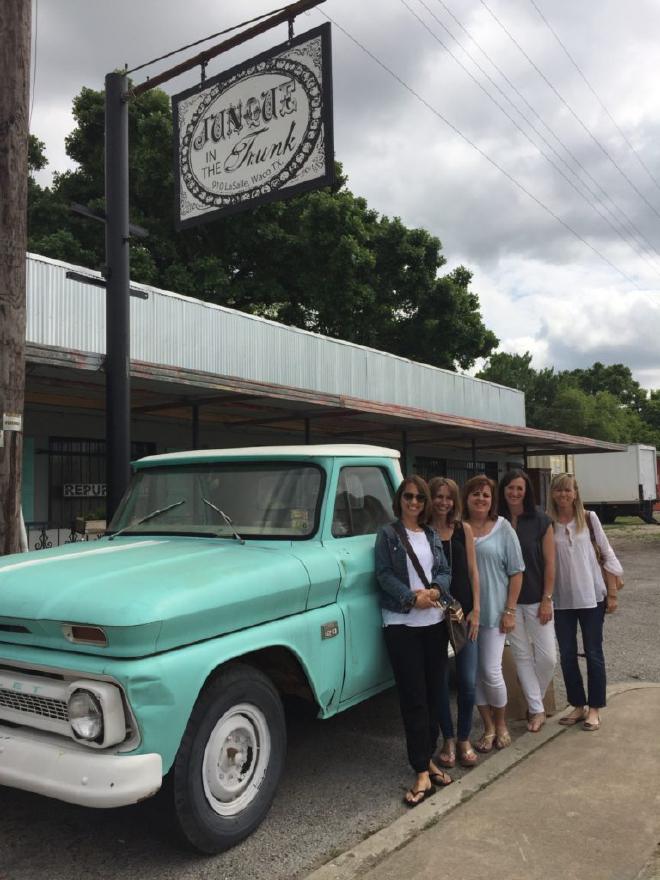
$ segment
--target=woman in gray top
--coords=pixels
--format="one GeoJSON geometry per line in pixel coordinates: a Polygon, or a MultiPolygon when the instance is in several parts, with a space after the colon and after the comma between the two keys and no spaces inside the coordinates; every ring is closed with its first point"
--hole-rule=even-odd
{"type": "Polygon", "coordinates": [[[517,675],[528,705],[528,731],[539,732],[546,719],[543,698],[553,677],[557,660],[553,619],[553,594],[555,574],[555,553],[553,525],[550,517],[535,506],[533,489],[528,475],[521,469],[512,469],[505,474],[499,484],[499,511],[511,524],[519,539],[525,564],[522,587],[516,608],[516,627],[509,635],[509,642],[516,665],[517,675]]]}

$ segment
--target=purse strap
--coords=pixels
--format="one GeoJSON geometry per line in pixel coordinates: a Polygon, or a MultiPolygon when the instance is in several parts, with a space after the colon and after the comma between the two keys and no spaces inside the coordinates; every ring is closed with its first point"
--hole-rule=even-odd
{"type": "Polygon", "coordinates": [[[397,520],[393,525],[394,528],[401,540],[408,556],[423,585],[428,589],[430,587],[430,583],[417,556],[414,551],[410,542],[405,528],[401,522],[397,520]]]}
{"type": "Polygon", "coordinates": [[[595,553],[598,564],[602,566],[603,562],[603,556],[602,551],[597,542],[591,516],[591,511],[585,511],[587,523],[590,535],[590,539],[595,553]]]}

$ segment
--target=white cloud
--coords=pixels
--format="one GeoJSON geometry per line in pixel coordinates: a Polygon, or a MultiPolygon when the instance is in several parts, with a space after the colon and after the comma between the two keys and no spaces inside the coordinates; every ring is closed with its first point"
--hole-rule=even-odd
{"type": "MultiPolygon", "coordinates": [[[[449,268],[464,262],[472,271],[487,325],[498,334],[506,351],[532,351],[535,366],[582,367],[596,360],[628,363],[642,383],[660,387],[660,190],[640,164],[527,0],[488,0],[488,5],[603,144],[619,171],[516,48],[478,0],[423,0],[543,133],[571,169],[561,166],[578,188],[590,187],[603,211],[623,209],[627,217],[613,220],[626,242],[556,172],[397,0],[331,0],[319,8],[325,10],[532,194],[606,257],[611,266],[511,182],[340,32],[333,31],[335,146],[354,193],[365,196],[375,210],[427,228],[442,240],[449,268]],[[583,172],[446,13],[445,3],[583,166],[583,172]],[[645,238],[646,260],[630,242],[632,223],[645,238]],[[621,172],[630,178],[644,199],[629,186],[621,172]]],[[[129,66],[273,7],[267,0],[247,4],[232,0],[214,8],[198,0],[188,0],[184,8],[175,0],[114,0],[113,4],[60,0],[39,5],[39,42],[33,131],[46,142],[52,170],[66,167],[62,138],[71,129],[71,100],[84,84],[99,89],[106,72],[127,62],[129,66]]],[[[636,0],[634,12],[616,0],[587,3],[540,0],[540,7],[653,174],[660,182],[660,92],[657,87],[657,34],[660,29],[660,6],[652,0],[636,0]]],[[[283,27],[209,65],[209,76],[285,37],[283,27]]],[[[479,79],[479,72],[417,0],[406,0],[479,79]]],[[[298,34],[324,21],[317,10],[295,22],[298,34]]],[[[197,80],[198,71],[168,84],[168,91],[178,92],[197,80]]],[[[178,56],[136,76],[137,81],[178,61],[178,56]]],[[[536,143],[540,138],[521,122],[536,143]]]]}

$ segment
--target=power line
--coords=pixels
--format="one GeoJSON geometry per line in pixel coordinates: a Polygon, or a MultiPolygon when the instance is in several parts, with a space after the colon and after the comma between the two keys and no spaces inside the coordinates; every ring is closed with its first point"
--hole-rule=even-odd
{"type": "MultiPolygon", "coordinates": [[[[520,111],[506,94],[472,55],[434,14],[423,0],[419,0],[420,4],[429,14],[457,44],[498,92],[532,129],[554,155],[587,191],[591,195],[591,199],[580,189],[539,145],[535,142],[502,105],[466,67],[442,40],[404,0],[399,0],[402,4],[443,48],[470,78],[512,123],[525,138],[584,201],[592,209],[606,222],[617,236],[639,256],[647,262],[657,274],[660,269],[644,254],[644,249],[634,239],[630,241],[603,212],[595,200],[596,196],[568,165],[533,123],[520,111]]],[[[609,208],[604,204],[603,208],[612,214],[609,208]]],[[[614,222],[621,223],[613,214],[614,222]]]]}
{"type": "Polygon", "coordinates": [[[607,150],[547,77],[535,63],[496,15],[484,0],[478,0],[523,55],[571,114],[629,185],[660,220],[660,213],[648,200],[613,158],[607,150]]]}
{"type": "MultiPolygon", "coordinates": [[[[604,201],[603,207],[625,230],[627,225],[627,232],[645,243],[647,250],[652,251],[658,256],[660,253],[617,202],[594,177],[574,153],[545,121],[505,73],[489,55],[449,8],[443,0],[437,0],[456,23],[505,81],[512,90],[534,115],[545,129],[557,142],[575,164],[603,197],[610,202],[625,221],[618,218],[604,201]]],[[[580,181],[596,200],[599,196],[585,182],[580,181]]],[[[577,179],[580,179],[576,172],[570,169],[577,179]]],[[[565,160],[560,159],[568,169],[569,167],[565,160]]],[[[539,131],[534,127],[535,131],[542,137],[539,131]]],[[[549,143],[548,148],[553,149],[549,143]]],[[[558,154],[553,150],[554,155],[558,154]]]]}
{"type": "Polygon", "coordinates": [[[636,150],[624,132],[613,117],[608,109],[588,80],[586,76],[556,32],[545,17],[534,0],[530,0],[543,22],[550,31],[584,82],[619,133],[632,152],[639,163],[656,187],[660,190],[660,184],[636,150]]]}
{"type": "Polygon", "coordinates": [[[287,7],[281,7],[233,26],[171,51],[164,55],[160,56],[124,72],[127,74],[134,73],[157,62],[164,60],[188,49],[193,48],[203,43],[215,38],[239,29],[247,25],[254,23],[283,11],[287,7]]]}
{"type": "Polygon", "coordinates": [[[427,101],[386,64],[323,10],[318,9],[319,13],[329,21],[342,33],[438,118],[448,127],[510,181],[518,189],[533,201],[577,239],[591,250],[611,268],[636,288],[643,290],[640,285],[614,264],[592,244],[581,235],[507,171],[449,120],[436,108],[427,101]]]}

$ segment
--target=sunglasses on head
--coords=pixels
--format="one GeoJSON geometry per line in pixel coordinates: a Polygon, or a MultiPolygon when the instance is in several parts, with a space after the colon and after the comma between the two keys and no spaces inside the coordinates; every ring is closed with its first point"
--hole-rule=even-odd
{"type": "Polygon", "coordinates": [[[409,503],[415,500],[419,503],[425,503],[426,499],[425,495],[416,493],[408,492],[403,492],[402,495],[403,499],[409,503]]]}

